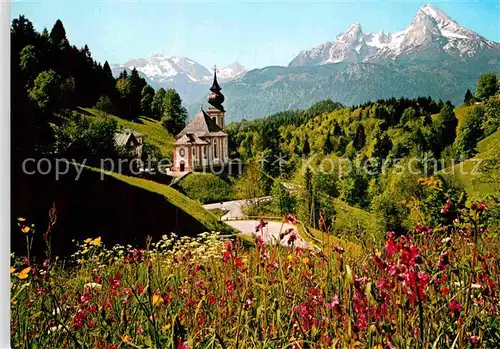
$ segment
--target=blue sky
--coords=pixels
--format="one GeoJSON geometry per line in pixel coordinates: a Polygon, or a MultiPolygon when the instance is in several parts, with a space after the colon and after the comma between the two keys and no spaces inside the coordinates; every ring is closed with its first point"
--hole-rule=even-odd
{"type": "MultiPolygon", "coordinates": [[[[255,68],[273,65],[286,65],[299,51],[333,39],[353,23],[359,22],[365,32],[391,32],[403,29],[409,24],[420,6],[427,2],[384,1],[318,2],[314,3],[294,2],[198,2],[78,1],[29,1],[16,0],[11,6],[12,18],[24,13],[34,24],[38,31],[46,27],[50,30],[54,22],[59,18],[63,21],[70,42],[78,46],[88,45],[95,59],[112,63],[123,63],[132,58],[147,57],[155,53],[186,56],[206,66],[221,66],[237,61],[249,68],[255,68]]],[[[457,22],[496,42],[500,42],[500,3],[496,1],[468,2],[431,2],[435,6],[440,8],[457,22]]]]}

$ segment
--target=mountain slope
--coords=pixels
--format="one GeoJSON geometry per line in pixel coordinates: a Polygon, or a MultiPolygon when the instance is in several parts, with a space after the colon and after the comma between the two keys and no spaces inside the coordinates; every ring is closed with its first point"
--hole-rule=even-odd
{"type": "MultiPolygon", "coordinates": [[[[135,67],[138,71],[140,76],[145,78],[148,83],[155,89],[162,87],[166,89],[173,88],[177,90],[185,103],[191,103],[197,100],[202,96],[206,94],[213,78],[213,69],[209,69],[205,67],[197,62],[186,57],[172,56],[167,56],[156,54],[146,59],[142,58],[134,59],[119,65],[115,64],[111,65],[112,73],[116,78],[124,69],[130,72],[135,67]]],[[[237,62],[235,62],[227,66],[217,69],[219,81],[227,81],[237,77],[245,73],[247,69],[237,62]]]]}
{"type": "Polygon", "coordinates": [[[373,63],[388,62],[405,62],[415,60],[421,61],[442,59],[446,60],[475,61],[479,60],[487,64],[499,64],[500,44],[488,40],[476,33],[460,25],[440,10],[428,4],[421,7],[408,27],[400,32],[392,33],[364,33],[359,23],[353,24],[332,42],[328,42],[302,52],[290,62],[289,66],[317,65],[342,62],[369,62],[373,63]]]}
{"type": "MultiPolygon", "coordinates": [[[[430,96],[436,99],[450,100],[455,104],[460,103],[467,88],[474,89],[479,72],[463,62],[457,62],[444,66],[413,62],[408,64],[340,63],[315,66],[293,67],[270,67],[249,71],[243,76],[222,85],[225,97],[226,118],[228,122],[261,117],[285,110],[308,107],[316,101],[330,98],[346,105],[353,105],[382,98],[430,96]]],[[[188,111],[194,112],[204,100],[200,98],[200,102],[191,106],[188,111]]]]}
{"type": "MultiPolygon", "coordinates": [[[[329,98],[347,105],[357,104],[380,98],[430,96],[435,99],[449,100],[455,104],[460,104],[467,89],[474,90],[478,74],[500,71],[500,44],[493,42],[466,28],[461,26],[442,11],[430,5],[423,5],[407,28],[397,33],[364,33],[359,23],[353,24],[333,42],[328,42],[302,52],[290,62],[288,67],[269,67],[249,71],[244,75],[223,84],[223,91],[226,97],[227,122],[257,118],[284,110],[308,107],[316,101],[329,98]]],[[[204,94],[189,110],[194,112],[204,100],[204,94]]]]}

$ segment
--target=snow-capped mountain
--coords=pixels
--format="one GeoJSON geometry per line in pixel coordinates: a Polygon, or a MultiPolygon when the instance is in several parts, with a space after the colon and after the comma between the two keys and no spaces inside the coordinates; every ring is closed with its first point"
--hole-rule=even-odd
{"type": "MultiPolygon", "coordinates": [[[[168,56],[156,54],[148,58],[133,59],[123,64],[111,64],[113,74],[116,78],[124,69],[130,71],[135,67],[141,76],[145,78],[150,85],[156,89],[161,87],[166,88],[175,88],[180,94],[185,103],[190,103],[194,100],[198,99],[200,95],[207,93],[208,85],[212,83],[213,75],[213,69],[209,69],[195,61],[186,57],[174,56],[168,56]]],[[[245,73],[247,69],[237,62],[235,62],[227,66],[217,69],[218,81],[223,82],[233,79],[245,73]]]]}
{"type": "Polygon", "coordinates": [[[302,51],[290,62],[289,66],[308,66],[342,62],[357,63],[364,62],[373,63],[399,61],[448,59],[464,61],[472,59],[484,59],[490,63],[500,64],[500,44],[489,40],[470,30],[460,25],[442,11],[428,3],[420,8],[410,24],[406,29],[395,33],[364,33],[359,23],[353,24],[333,42],[327,42],[311,49],[302,51]]]}
{"type": "Polygon", "coordinates": [[[233,62],[233,63],[227,66],[221,68],[217,68],[217,77],[222,81],[227,80],[231,80],[242,75],[243,74],[247,72],[247,69],[239,63],[237,62],[233,62]]]}

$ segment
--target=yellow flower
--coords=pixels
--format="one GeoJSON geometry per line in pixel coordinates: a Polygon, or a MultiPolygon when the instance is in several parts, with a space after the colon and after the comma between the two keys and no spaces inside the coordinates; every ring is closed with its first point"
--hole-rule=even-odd
{"type": "Polygon", "coordinates": [[[89,243],[92,241],[92,238],[88,238],[83,241],[88,244],[89,243]]]}
{"type": "Polygon", "coordinates": [[[89,250],[90,249],[86,248],[80,253],[82,254],[86,254],[89,250]]]}
{"type": "Polygon", "coordinates": [[[162,302],[163,304],[163,299],[160,295],[154,294],[152,298],[152,302],[153,306],[157,306],[161,304],[162,302]]]}
{"type": "Polygon", "coordinates": [[[162,326],[161,330],[165,332],[166,331],[167,331],[171,328],[171,324],[169,324],[171,323],[167,324],[163,326],[162,326]]]}
{"type": "Polygon", "coordinates": [[[95,246],[99,246],[101,243],[101,237],[97,237],[97,238],[91,241],[90,244],[94,245],[95,246]]]}
{"type": "Polygon", "coordinates": [[[375,349],[383,349],[383,346],[379,344],[380,345],[378,345],[372,348],[375,349]]]}
{"type": "Polygon", "coordinates": [[[19,223],[20,222],[24,222],[25,220],[25,218],[19,217],[18,218],[19,223]]]}
{"type": "Polygon", "coordinates": [[[17,274],[17,277],[20,279],[25,279],[27,278],[30,271],[31,271],[31,267],[27,267],[17,274]]]}
{"type": "Polygon", "coordinates": [[[292,254],[289,254],[287,257],[287,258],[290,262],[293,261],[294,257],[292,254]]]}
{"type": "Polygon", "coordinates": [[[382,252],[381,251],[377,249],[375,254],[377,257],[381,257],[382,256],[382,252]]]}
{"type": "Polygon", "coordinates": [[[309,258],[306,257],[302,259],[302,262],[305,264],[309,264],[310,260],[309,262],[309,258]]]}
{"type": "Polygon", "coordinates": [[[15,272],[15,268],[14,267],[10,267],[10,274],[14,273],[15,272]]]}
{"type": "Polygon", "coordinates": [[[28,226],[23,226],[21,229],[22,232],[24,233],[28,233],[30,231],[30,227],[28,226]]]}
{"type": "Polygon", "coordinates": [[[132,339],[130,335],[126,334],[125,334],[121,336],[121,338],[124,343],[128,343],[131,342],[132,339]]]}
{"type": "Polygon", "coordinates": [[[296,338],[292,336],[291,338],[290,336],[289,342],[295,342],[296,340],[296,338]]]}

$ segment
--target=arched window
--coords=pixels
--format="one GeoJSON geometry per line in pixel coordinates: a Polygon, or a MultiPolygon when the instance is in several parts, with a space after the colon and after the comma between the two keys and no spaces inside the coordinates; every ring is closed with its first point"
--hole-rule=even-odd
{"type": "Polygon", "coordinates": [[[214,158],[218,158],[217,145],[217,140],[218,139],[214,138],[213,142],[214,158]]]}
{"type": "Polygon", "coordinates": [[[182,157],[186,156],[185,155],[185,151],[184,148],[181,148],[179,151],[179,155],[182,157]]]}

